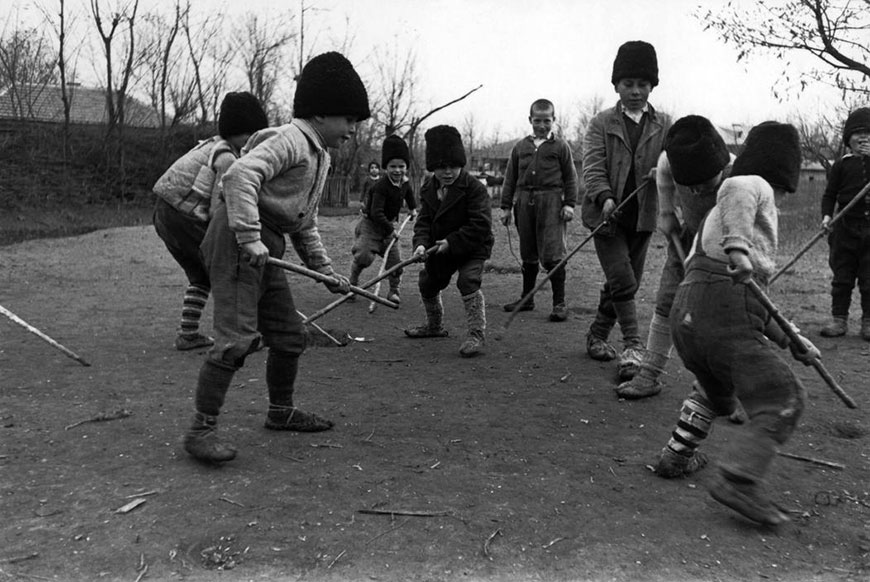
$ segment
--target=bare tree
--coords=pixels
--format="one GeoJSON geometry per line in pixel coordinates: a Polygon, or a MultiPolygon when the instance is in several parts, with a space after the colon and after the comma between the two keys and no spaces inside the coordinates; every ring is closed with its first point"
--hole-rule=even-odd
{"type": "Polygon", "coordinates": [[[152,106],[160,112],[161,133],[165,133],[167,117],[167,98],[169,92],[175,95],[188,95],[186,100],[175,104],[182,106],[182,111],[173,111],[173,120],[189,112],[191,91],[190,84],[180,70],[181,60],[176,42],[181,28],[181,23],[189,6],[182,6],[181,1],[176,0],[173,12],[169,19],[158,13],[148,13],[142,16],[143,26],[140,33],[139,54],[136,76],[146,79],[152,106]],[[189,86],[179,91],[178,82],[189,86]]]}
{"type": "MultiPolygon", "coordinates": [[[[845,93],[858,93],[866,96],[870,90],[870,0],[768,0],[764,2],[731,1],[720,8],[698,11],[695,15],[705,26],[705,30],[714,30],[727,43],[739,48],[738,61],[746,59],[756,53],[772,54],[784,63],[782,78],[788,89],[796,82],[803,90],[811,81],[833,86],[845,93]],[[791,58],[809,54],[820,64],[807,70],[793,66],[791,58]]],[[[775,96],[780,97],[780,92],[774,90],[775,96]]]]}
{"type": "Polygon", "coordinates": [[[233,41],[238,59],[242,64],[242,69],[247,79],[250,91],[256,96],[268,111],[274,104],[273,98],[276,88],[283,72],[287,67],[288,47],[295,37],[289,26],[292,17],[285,16],[273,17],[263,17],[257,14],[249,13],[243,22],[234,32],[233,41]]]}
{"type": "Polygon", "coordinates": [[[223,15],[209,12],[205,18],[191,25],[191,11],[189,2],[183,15],[182,26],[188,51],[194,88],[196,104],[199,109],[199,123],[203,126],[212,116],[217,97],[222,91],[230,64],[233,52],[229,43],[223,42],[221,36],[224,23],[223,15]]]}
{"type": "Polygon", "coordinates": [[[557,113],[557,118],[564,138],[571,148],[574,160],[583,160],[583,146],[587,129],[591,120],[604,109],[605,99],[599,95],[595,95],[590,98],[574,103],[565,115],[557,113]]]}
{"type": "Polygon", "coordinates": [[[416,106],[417,68],[416,54],[413,50],[407,51],[400,50],[396,42],[390,49],[376,48],[374,52],[377,81],[375,85],[378,89],[374,100],[376,107],[374,113],[376,121],[383,126],[385,137],[410,128],[416,106]]]}
{"type": "Polygon", "coordinates": [[[99,0],[90,0],[90,6],[96,27],[100,35],[105,60],[106,98],[108,125],[108,130],[111,134],[117,127],[123,127],[126,95],[133,69],[135,49],[135,21],[138,8],[138,0],[133,0],[117,7],[110,15],[108,23],[104,23],[99,0]],[[124,62],[119,79],[115,79],[114,48],[115,36],[122,25],[126,26],[128,37],[124,62]]]}
{"type": "Polygon", "coordinates": [[[463,137],[467,144],[470,160],[475,160],[475,146],[478,145],[475,141],[477,137],[477,121],[475,115],[472,113],[468,113],[464,118],[462,128],[463,137]]]}
{"type": "Polygon", "coordinates": [[[50,48],[50,44],[39,30],[28,28],[15,28],[10,35],[0,38],[0,88],[6,87],[14,115],[23,118],[31,118],[35,115],[34,106],[48,85],[56,81],[56,56],[50,48]]]}

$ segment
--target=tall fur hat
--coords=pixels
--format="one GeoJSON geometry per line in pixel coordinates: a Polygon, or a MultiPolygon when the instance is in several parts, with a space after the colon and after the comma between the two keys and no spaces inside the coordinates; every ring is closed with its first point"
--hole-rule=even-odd
{"type": "Polygon", "coordinates": [[[433,171],[442,166],[461,167],[466,166],[466,157],[460,134],[455,127],[447,125],[438,125],[425,132],[426,152],[426,170],[433,171]]]}
{"type": "Polygon", "coordinates": [[[332,116],[355,116],[359,122],[371,116],[366,88],[352,65],[344,56],[337,52],[327,52],[312,58],[304,67],[298,79],[293,106],[295,118],[310,118],[317,115],[332,116]]]}
{"type": "Polygon", "coordinates": [[[860,131],[870,132],[870,108],[864,107],[855,110],[849,114],[845,123],[843,133],[843,143],[848,147],[849,141],[853,133],[860,131]]]}
{"type": "Polygon", "coordinates": [[[397,159],[403,160],[408,165],[410,165],[410,154],[409,149],[405,141],[400,137],[396,135],[391,135],[386,137],[382,145],[382,162],[381,167],[386,167],[390,160],[397,159]]]}
{"type": "Polygon", "coordinates": [[[747,135],[742,153],[738,156],[733,165],[731,176],[748,175],[759,175],[774,187],[779,187],[789,192],[794,192],[797,188],[802,157],[798,132],[793,125],[773,121],[766,121],[752,128],[747,135]]]}
{"type": "Polygon", "coordinates": [[[620,79],[629,78],[640,78],[648,80],[654,88],[659,84],[657,58],[655,48],[650,44],[644,41],[628,41],[619,47],[613,66],[611,81],[613,85],[617,85],[620,79]]]}
{"type": "Polygon", "coordinates": [[[668,131],[665,141],[665,149],[675,183],[686,185],[694,185],[702,183],[716,176],[730,162],[730,156],[723,138],[706,117],[695,115],[688,115],[677,120],[668,131]]]}
{"type": "Polygon", "coordinates": [[[218,122],[218,131],[221,137],[225,139],[236,135],[251,134],[261,129],[268,127],[268,118],[262,106],[257,98],[249,92],[230,92],[224,98],[221,104],[218,122]]]}

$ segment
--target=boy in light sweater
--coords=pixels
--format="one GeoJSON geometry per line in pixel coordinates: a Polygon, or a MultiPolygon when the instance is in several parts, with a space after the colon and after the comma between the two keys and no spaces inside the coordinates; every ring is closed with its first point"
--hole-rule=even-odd
{"type": "Polygon", "coordinates": [[[293,397],[299,357],[305,348],[305,333],[284,271],[266,264],[268,257],[283,258],[287,234],[296,251],[307,267],[337,279],[328,289],[335,294],[349,291],[348,279],[335,273],[316,227],[318,207],[330,164],[329,147],[339,147],[353,136],[357,123],[371,116],[366,90],[350,62],[339,53],[331,52],[314,57],[302,70],[294,98],[294,120],[286,125],[257,132],[250,139],[241,158],[223,176],[223,202],[211,222],[201,248],[211,277],[214,299],[215,343],[200,371],[195,398],[196,414],[183,442],[186,452],[200,460],[217,463],[233,460],[236,450],[216,436],[216,420],[234,375],[263,340],[269,349],[266,366],[269,406],[265,424],[266,429],[312,432],[331,429],[333,422],[295,407],[293,397]]]}

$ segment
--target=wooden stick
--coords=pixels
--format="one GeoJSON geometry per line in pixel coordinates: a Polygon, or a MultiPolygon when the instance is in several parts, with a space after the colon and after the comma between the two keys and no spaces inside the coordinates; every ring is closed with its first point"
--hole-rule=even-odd
{"type": "MultiPolygon", "coordinates": [[[[798,353],[804,353],[808,351],[802,340],[798,334],[760,287],[757,282],[750,278],[745,283],[787,336],[798,353]]],[[[857,408],[857,404],[838,384],[824,366],[819,358],[815,358],[810,363],[816,370],[832,391],[845,403],[847,407],[853,409],[857,408]]]]}
{"type": "Polygon", "coordinates": [[[869,181],[853,199],[847,204],[833,217],[826,227],[821,228],[796,254],[773,274],[767,284],[772,284],[777,279],[813,246],[820,239],[830,232],[830,228],[850,209],[863,199],[866,194],[870,191],[870,183],[869,181]]]}
{"type": "Polygon", "coordinates": [[[675,253],[682,263],[685,263],[686,259],[686,254],[682,246],[682,242],[678,234],[672,231],[670,234],[670,241],[673,246],[675,253]]]}
{"type": "MultiPolygon", "coordinates": [[[[412,217],[413,216],[409,213],[400,226],[397,232],[388,245],[384,253],[383,258],[378,275],[382,275],[385,271],[389,253],[400,236],[403,230],[412,217]]],[[[375,295],[379,295],[382,279],[377,282],[377,283],[373,292],[375,295]]],[[[368,311],[370,314],[374,312],[377,304],[375,302],[371,302],[369,306],[368,311]]]]}
{"type": "MultiPolygon", "coordinates": [[[[266,264],[274,266],[299,274],[306,276],[324,284],[336,285],[340,282],[335,278],[293,263],[275,258],[269,257],[266,264]]],[[[392,308],[393,309],[398,309],[398,304],[379,297],[366,290],[351,284],[350,288],[352,292],[392,308]]]]}
{"type": "Polygon", "coordinates": [[[38,329],[28,323],[1,305],[0,306],[0,312],[8,318],[21,326],[41,339],[42,339],[69,357],[75,360],[84,366],[89,367],[90,363],[83,359],[83,358],[56,341],[38,329]]]}
{"type": "Polygon", "coordinates": [[[391,510],[369,509],[361,509],[357,511],[364,514],[387,515],[416,516],[417,517],[440,517],[449,515],[449,512],[445,511],[437,511],[433,512],[408,510],[391,510]]]}
{"type": "MultiPolygon", "coordinates": [[[[645,178],[638,187],[622,200],[609,217],[591,231],[589,235],[550,270],[540,282],[528,293],[519,300],[516,304],[505,322],[501,331],[506,331],[517,314],[525,304],[529,302],[534,296],[549,280],[555,271],[561,268],[578,252],[601,230],[608,225],[616,218],[625,205],[641,191],[650,182],[650,178],[645,178]]],[[[499,339],[499,334],[496,334],[496,338],[499,339]]]]}
{"type": "Polygon", "coordinates": [[[846,466],[842,464],[823,460],[815,458],[792,454],[780,451],[777,451],[777,454],[783,457],[789,458],[806,462],[836,469],[842,470],[846,468],[846,466]]]}
{"type": "MultiPolygon", "coordinates": [[[[314,323],[310,323],[311,326],[333,342],[336,345],[343,348],[345,344],[342,344],[341,342],[318,325],[314,323]]],[[[304,319],[302,320],[306,320],[307,318],[300,310],[296,310],[298,315],[304,319]]]]}
{"type": "MultiPolygon", "coordinates": [[[[390,276],[395,272],[411,264],[418,262],[422,262],[429,253],[434,251],[437,247],[433,247],[429,249],[421,256],[413,256],[395,265],[380,275],[360,286],[364,289],[368,289],[379,281],[390,276]]],[[[353,293],[348,293],[319,310],[303,321],[303,323],[309,323],[331,311],[355,295],[353,293]]]]}

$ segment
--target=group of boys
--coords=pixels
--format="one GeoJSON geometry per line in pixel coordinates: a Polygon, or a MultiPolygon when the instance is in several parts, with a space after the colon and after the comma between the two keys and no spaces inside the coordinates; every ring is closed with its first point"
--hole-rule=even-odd
{"type": "MultiPolygon", "coordinates": [[[[659,379],[673,345],[697,380],[682,407],[679,421],[659,458],[655,472],[667,478],[687,475],[703,466],[706,458],[696,450],[718,415],[743,424],[711,490],[712,497],[758,523],[777,524],[786,518],[760,491],[775,448],[792,433],[803,406],[804,388],[774,346],[789,347],[796,359],[808,364],[820,353],[807,339],[793,346],[744,284],[750,278],[764,285],[772,271],[777,242],[776,198],[796,189],[801,156],[796,130],[790,125],[767,121],[749,131],[742,154],[735,160],[708,119],[692,115],[673,122],[650,105],[647,98],[658,82],[658,62],[652,44],[634,40],[619,47],[611,80],[620,101],[591,120],[584,145],[582,219],[589,229],[605,279],[596,313],[586,337],[586,352],[596,360],[616,360],[622,398],[642,398],[659,393],[659,379]],[[646,349],[641,338],[635,302],[650,240],[656,225],[668,238],[668,256],[661,278],[646,349]],[[607,338],[618,322],[624,340],[619,355],[607,338]]],[[[191,286],[214,296],[214,341],[197,381],[194,420],[184,439],[185,450],[197,459],[217,463],[233,460],[237,450],[216,436],[217,417],[234,374],[263,343],[268,347],[266,374],[269,404],[264,427],[274,430],[319,431],[331,429],[333,422],[295,407],[293,396],[299,358],[305,346],[304,331],[286,276],[266,260],[283,257],[287,235],[306,266],[327,276],[332,293],[347,293],[362,271],[396,239],[396,223],[403,201],[413,213],[417,206],[406,177],[411,155],[405,142],[394,135],[384,139],[382,161],[385,172],[367,188],[355,238],[350,280],[335,272],[317,230],[317,208],[331,160],[327,148],[341,146],[370,115],[366,90],[349,60],[334,52],[315,57],[304,67],[296,88],[293,122],[268,129],[253,104],[238,132],[246,138],[231,145],[232,159],[213,166],[219,180],[207,197],[205,219],[187,245],[201,259],[203,274],[191,286]]],[[[493,247],[490,199],[485,187],[465,170],[466,156],[458,130],[444,124],[426,131],[426,169],[432,173],[422,185],[412,241],[413,255],[425,263],[417,283],[427,319],[404,333],[411,338],[444,337],[442,293],[455,273],[466,313],[467,333],[459,351],[465,358],[481,353],[485,344],[485,302],[481,287],[484,264],[493,247]]],[[[505,227],[515,219],[522,261],[522,296],[504,310],[533,310],[536,277],[543,266],[552,286],[551,322],[568,319],[565,267],[567,224],[573,218],[578,186],[570,148],[554,134],[555,108],[548,100],[535,100],[529,111],[532,134],[513,146],[500,204],[505,227]]],[[[848,127],[847,141],[859,155],[866,183],[870,145],[869,109],[848,127]]],[[[870,201],[850,223],[864,246],[870,233],[870,201]]],[[[843,179],[851,191],[862,186],[851,161],[843,179]]],[[[155,227],[177,259],[172,237],[155,214],[155,227]]],[[[858,262],[857,275],[863,293],[870,280],[865,262],[858,262]]],[[[398,303],[400,272],[391,279],[389,297],[398,303]]],[[[825,200],[826,222],[843,196],[825,200]]],[[[222,138],[224,118],[233,116],[228,95],[221,112],[222,138]]],[[[400,262],[399,252],[387,256],[388,266],[400,262]]],[[[843,298],[834,310],[835,318],[843,315],[843,298]]]]}

